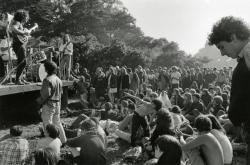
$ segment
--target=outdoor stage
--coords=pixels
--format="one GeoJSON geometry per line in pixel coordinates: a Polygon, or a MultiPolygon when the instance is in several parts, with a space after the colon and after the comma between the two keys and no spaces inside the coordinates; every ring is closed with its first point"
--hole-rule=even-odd
{"type": "MultiPolygon", "coordinates": [[[[40,109],[39,105],[36,103],[36,99],[40,96],[40,90],[42,86],[42,83],[31,83],[33,84],[23,85],[4,85],[0,86],[0,128],[3,123],[5,124],[11,122],[18,123],[19,121],[24,122],[22,121],[27,122],[35,121],[40,118],[39,117],[39,113],[38,113],[40,109]]],[[[61,109],[66,109],[66,108],[68,104],[68,87],[74,86],[73,85],[73,81],[63,81],[63,94],[61,102],[61,109]]]]}
{"type": "MultiPolygon", "coordinates": [[[[36,91],[41,89],[42,83],[40,82],[38,83],[34,83],[27,85],[4,85],[0,86],[0,96],[10,95],[12,94],[23,93],[27,92],[36,91]]],[[[73,85],[73,81],[63,81],[63,87],[71,86],[73,85]]]]}

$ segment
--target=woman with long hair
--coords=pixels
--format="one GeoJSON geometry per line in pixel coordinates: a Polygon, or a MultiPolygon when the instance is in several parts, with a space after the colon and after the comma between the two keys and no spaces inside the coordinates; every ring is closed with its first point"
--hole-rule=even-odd
{"type": "Polygon", "coordinates": [[[63,54],[60,65],[61,73],[62,77],[60,78],[64,79],[69,80],[70,76],[71,67],[72,62],[73,50],[73,44],[70,39],[69,34],[65,34],[65,36],[63,38],[63,45],[61,45],[60,50],[62,53],[63,54]]]}
{"type": "Polygon", "coordinates": [[[182,151],[181,146],[179,142],[175,137],[168,135],[162,135],[164,136],[160,136],[156,141],[155,156],[158,160],[157,165],[181,165],[182,151]]]}
{"type": "Polygon", "coordinates": [[[130,89],[134,91],[136,95],[137,94],[139,93],[139,91],[140,81],[138,76],[136,72],[135,71],[132,75],[132,77],[130,85],[130,89]]]}
{"type": "Polygon", "coordinates": [[[212,124],[212,130],[210,131],[216,138],[220,144],[221,145],[224,157],[224,164],[227,165],[231,164],[232,162],[233,155],[233,151],[232,146],[226,134],[224,129],[218,120],[214,115],[208,115],[208,118],[211,120],[212,124]]]}
{"type": "Polygon", "coordinates": [[[113,95],[117,93],[117,77],[115,69],[116,68],[110,67],[109,72],[110,70],[110,75],[108,77],[108,96],[110,100],[111,103],[114,103],[115,96],[113,95]]]}
{"type": "Polygon", "coordinates": [[[161,135],[167,134],[170,135],[175,135],[174,130],[173,119],[171,114],[167,109],[163,108],[159,110],[156,115],[156,127],[154,131],[150,140],[153,148],[155,146],[155,142],[157,138],[161,135]]]}
{"type": "Polygon", "coordinates": [[[184,100],[183,102],[184,106],[182,110],[182,114],[184,115],[188,113],[191,109],[191,106],[193,101],[191,93],[184,93],[184,98],[183,96],[184,100]]]}

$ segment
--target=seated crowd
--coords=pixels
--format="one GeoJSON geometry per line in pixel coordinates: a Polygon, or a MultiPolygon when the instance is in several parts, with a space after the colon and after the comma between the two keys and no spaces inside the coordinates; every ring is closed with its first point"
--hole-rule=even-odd
{"type": "Polygon", "coordinates": [[[82,74],[78,73],[78,65],[74,72],[74,74],[78,80],[75,85],[79,99],[83,109],[91,108],[96,110],[89,115],[81,114],[69,125],[64,125],[65,133],[67,137],[67,142],[62,144],[59,137],[59,129],[54,125],[49,123],[46,127],[47,136],[38,140],[34,151],[31,152],[28,141],[22,137],[22,130],[20,126],[14,126],[10,128],[10,134],[0,140],[0,164],[25,164],[28,162],[38,165],[61,165],[65,164],[92,165],[100,165],[107,164],[107,147],[108,143],[107,136],[111,135],[130,143],[132,149],[140,147],[144,157],[144,163],[147,165],[151,164],[178,165],[228,165],[232,163],[233,155],[231,140],[242,140],[241,135],[237,129],[233,127],[227,116],[227,111],[229,103],[230,86],[229,82],[231,74],[230,69],[217,70],[215,69],[181,69],[175,66],[171,68],[144,69],[140,65],[133,73],[132,69],[124,67],[110,67],[105,74],[102,68],[97,68],[96,73],[91,77],[86,68],[82,74]],[[61,147],[70,149],[71,157],[61,151],[61,147]]]}

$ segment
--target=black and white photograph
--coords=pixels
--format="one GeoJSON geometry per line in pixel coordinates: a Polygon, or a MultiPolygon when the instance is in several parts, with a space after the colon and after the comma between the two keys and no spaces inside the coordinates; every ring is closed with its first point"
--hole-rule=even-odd
{"type": "Polygon", "coordinates": [[[250,1],[246,0],[0,0],[0,165],[250,165],[250,7],[250,1]]]}

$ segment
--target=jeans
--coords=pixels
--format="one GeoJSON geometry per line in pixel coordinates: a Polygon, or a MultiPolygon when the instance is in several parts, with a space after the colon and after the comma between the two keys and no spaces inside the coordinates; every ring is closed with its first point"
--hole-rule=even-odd
{"type": "Polygon", "coordinates": [[[42,112],[41,116],[43,123],[45,135],[48,136],[48,134],[45,128],[47,124],[53,124],[57,126],[59,130],[60,134],[60,139],[62,143],[64,143],[66,142],[66,138],[64,130],[60,120],[60,102],[49,102],[42,107],[42,112]]]}
{"type": "Polygon", "coordinates": [[[5,73],[5,70],[4,63],[2,59],[2,57],[0,57],[0,77],[4,77],[5,73]]]}
{"type": "Polygon", "coordinates": [[[16,81],[18,81],[19,80],[21,75],[23,71],[26,66],[26,59],[25,61],[26,54],[26,50],[24,45],[23,44],[14,42],[13,45],[13,49],[17,57],[17,65],[18,65],[16,73],[16,81]]]}
{"type": "Polygon", "coordinates": [[[71,57],[72,59],[71,55],[64,54],[61,60],[61,64],[60,65],[62,66],[60,66],[62,79],[68,79],[70,78],[71,64],[71,57]]]}

